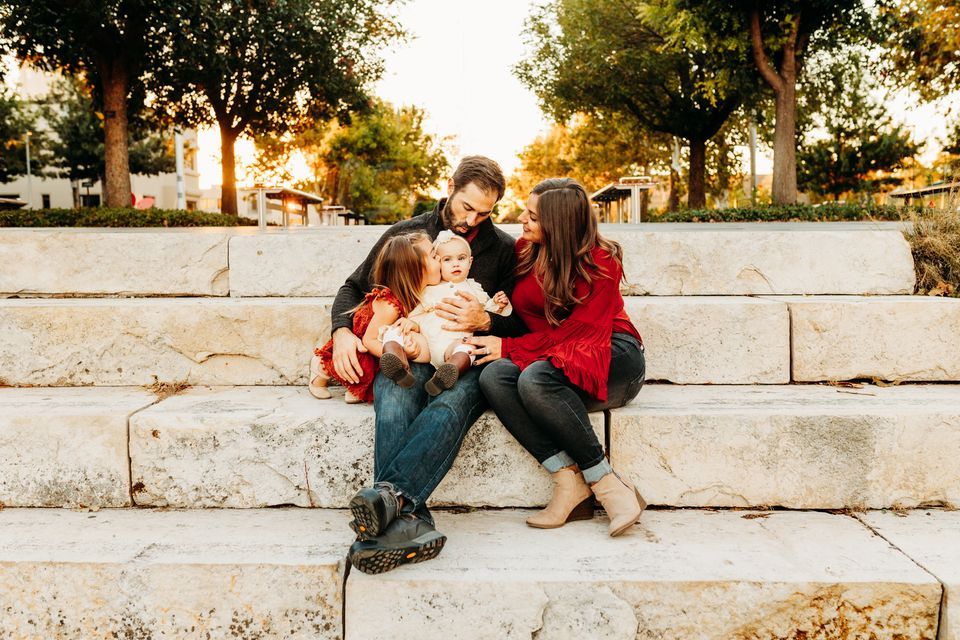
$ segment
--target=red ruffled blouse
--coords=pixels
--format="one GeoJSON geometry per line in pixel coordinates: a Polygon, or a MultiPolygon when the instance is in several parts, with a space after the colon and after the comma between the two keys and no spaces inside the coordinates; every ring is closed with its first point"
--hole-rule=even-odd
{"type": "MultiPolygon", "coordinates": [[[[552,327],[546,319],[544,309],[545,302],[541,284],[532,271],[517,280],[511,301],[516,311],[531,332],[519,337],[502,339],[501,355],[524,369],[537,360],[547,360],[563,371],[570,381],[596,399],[604,402],[607,398],[607,386],[611,356],[611,337],[614,332],[632,335],[642,343],[641,336],[626,314],[619,286],[622,276],[622,267],[603,249],[597,246],[591,254],[594,261],[603,272],[595,275],[591,284],[580,278],[575,283],[574,294],[585,302],[573,307],[569,316],[557,327],[552,327]]],[[[518,252],[526,242],[521,239],[516,244],[518,252]]]]}

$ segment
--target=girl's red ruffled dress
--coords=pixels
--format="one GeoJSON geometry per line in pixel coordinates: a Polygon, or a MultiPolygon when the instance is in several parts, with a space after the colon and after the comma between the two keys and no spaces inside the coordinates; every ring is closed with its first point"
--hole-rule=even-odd
{"type": "MultiPolygon", "coordinates": [[[[613,332],[630,334],[642,343],[641,336],[626,314],[619,286],[622,276],[622,267],[603,249],[597,246],[590,254],[601,272],[593,275],[592,284],[579,277],[575,283],[574,292],[584,302],[573,307],[569,316],[557,327],[552,327],[545,317],[542,285],[531,270],[517,281],[511,300],[515,310],[531,332],[522,336],[502,339],[501,355],[513,361],[522,370],[537,360],[547,360],[562,371],[572,383],[600,401],[607,401],[607,387],[611,357],[611,337],[613,332]]],[[[518,252],[525,242],[522,238],[517,243],[518,252]]]]}
{"type": "MultiPolygon", "coordinates": [[[[327,375],[339,382],[356,397],[366,402],[373,402],[373,385],[374,379],[379,369],[379,360],[370,354],[363,352],[358,352],[357,356],[363,372],[363,376],[358,384],[353,384],[343,380],[337,375],[332,363],[333,351],[333,342],[332,338],[322,347],[315,349],[315,354],[320,356],[322,365],[327,375]]],[[[393,305],[401,316],[405,315],[403,305],[388,288],[376,288],[365,296],[364,304],[353,315],[353,334],[362,339],[373,317],[373,310],[372,305],[375,300],[381,300],[393,305]]]]}

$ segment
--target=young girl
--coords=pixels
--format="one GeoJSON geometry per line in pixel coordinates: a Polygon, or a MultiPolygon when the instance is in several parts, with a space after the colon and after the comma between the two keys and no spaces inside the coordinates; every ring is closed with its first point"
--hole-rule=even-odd
{"type": "Polygon", "coordinates": [[[383,334],[384,354],[381,360],[381,367],[385,375],[404,387],[411,383],[413,376],[409,373],[404,354],[413,356],[417,362],[431,362],[436,368],[435,374],[425,385],[426,390],[432,397],[452,387],[458,379],[473,363],[472,347],[463,343],[463,339],[473,335],[468,332],[449,331],[442,327],[448,322],[435,313],[436,305],[445,298],[455,297],[458,292],[469,293],[490,312],[508,316],[512,311],[507,296],[500,291],[491,299],[479,284],[468,277],[472,262],[471,245],[463,238],[445,230],[440,233],[433,245],[433,256],[439,261],[441,282],[425,287],[419,304],[398,327],[387,329],[383,334]]]}
{"type": "Polygon", "coordinates": [[[429,236],[423,232],[393,236],[382,247],[371,274],[372,282],[378,283],[359,306],[353,309],[353,333],[361,338],[367,352],[357,353],[363,372],[360,383],[353,384],[343,380],[335,372],[332,361],[333,347],[332,339],[321,348],[315,349],[311,364],[310,392],[317,398],[328,399],[331,395],[327,388],[332,377],[346,388],[345,399],[347,403],[372,402],[372,388],[383,346],[378,337],[381,328],[392,324],[419,304],[425,286],[439,282],[439,268],[430,255],[431,246],[429,236]]]}

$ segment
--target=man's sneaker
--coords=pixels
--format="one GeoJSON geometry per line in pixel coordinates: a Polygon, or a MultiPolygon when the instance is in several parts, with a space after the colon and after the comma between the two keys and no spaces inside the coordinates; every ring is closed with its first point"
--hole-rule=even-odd
{"type": "Polygon", "coordinates": [[[358,540],[351,545],[348,558],[354,567],[367,574],[377,574],[389,571],[403,564],[423,562],[437,557],[445,544],[446,536],[440,533],[429,523],[411,514],[406,513],[393,520],[383,535],[367,540],[358,540]]]}
{"type": "Polygon", "coordinates": [[[350,525],[361,541],[381,535],[386,529],[388,525],[396,518],[399,512],[399,497],[392,483],[380,482],[370,487],[364,488],[357,492],[350,502],[349,506],[354,517],[350,525]]]}

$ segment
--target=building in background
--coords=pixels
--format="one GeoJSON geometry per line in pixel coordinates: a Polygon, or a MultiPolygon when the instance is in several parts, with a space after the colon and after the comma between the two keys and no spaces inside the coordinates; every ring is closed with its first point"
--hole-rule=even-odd
{"type": "MultiPolygon", "coordinates": [[[[69,179],[33,175],[28,182],[28,176],[21,176],[12,181],[0,184],[0,198],[11,198],[26,201],[30,192],[27,208],[70,208],[74,206],[74,193],[76,189],[79,205],[84,206],[99,206],[102,201],[102,186],[99,181],[74,184],[69,179]]],[[[131,202],[145,208],[152,203],[155,208],[177,209],[177,177],[175,172],[150,176],[131,174],[131,202]]],[[[197,159],[198,143],[196,130],[183,131],[185,202],[186,208],[190,210],[197,209],[201,196],[197,159]]],[[[16,89],[22,99],[33,102],[44,100],[57,76],[21,66],[16,89]]]]}

